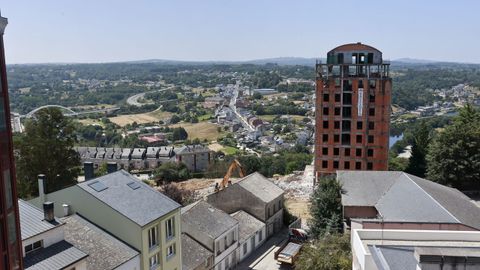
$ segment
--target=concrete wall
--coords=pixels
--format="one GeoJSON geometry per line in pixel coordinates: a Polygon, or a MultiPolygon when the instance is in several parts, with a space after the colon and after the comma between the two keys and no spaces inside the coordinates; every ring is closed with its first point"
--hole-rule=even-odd
{"type": "Polygon", "coordinates": [[[233,264],[235,265],[238,261],[237,253],[238,245],[238,224],[236,226],[227,231],[215,239],[214,259],[215,269],[226,269],[227,261],[230,266],[233,264]],[[232,244],[225,249],[224,248],[224,239],[227,235],[227,242],[230,243],[232,238],[230,236],[233,231],[234,235],[234,240],[232,244]],[[217,250],[221,250],[221,253],[217,255],[217,250]]]}
{"type": "Polygon", "coordinates": [[[222,190],[211,195],[207,196],[207,202],[215,207],[224,211],[230,214],[240,210],[244,210],[251,215],[265,223],[268,217],[266,211],[266,204],[258,198],[249,192],[245,190],[238,184],[234,184],[222,190]]]}
{"type": "Polygon", "coordinates": [[[269,237],[274,234],[280,231],[283,226],[283,208],[279,210],[276,213],[266,221],[266,229],[267,237],[269,237]]]}
{"type": "Polygon", "coordinates": [[[239,247],[237,251],[237,259],[238,257],[240,262],[241,261],[247,257],[255,250],[264,243],[267,237],[266,236],[266,228],[264,225],[260,230],[256,232],[244,241],[243,242],[239,242],[239,247]],[[255,238],[255,246],[252,246],[252,242],[251,237],[255,238]],[[247,249],[245,253],[244,251],[244,245],[246,245],[247,249]],[[262,238],[260,241],[260,231],[262,234],[262,238]]]}
{"type": "Polygon", "coordinates": [[[205,152],[203,153],[195,153],[177,154],[176,158],[177,162],[181,162],[185,164],[190,171],[206,171],[210,163],[210,154],[209,152],[205,152]]]}
{"type": "Polygon", "coordinates": [[[159,269],[175,269],[180,270],[182,265],[181,254],[181,231],[180,208],[143,227],[142,232],[142,260],[145,270],[149,264],[149,258],[159,252],[160,265],[159,269]],[[157,227],[158,237],[158,246],[150,250],[148,244],[148,230],[155,226],[157,227]],[[170,239],[166,239],[166,221],[171,218],[174,218],[174,237],[170,239]],[[175,247],[175,254],[167,259],[167,248],[173,244],[175,247]]]}

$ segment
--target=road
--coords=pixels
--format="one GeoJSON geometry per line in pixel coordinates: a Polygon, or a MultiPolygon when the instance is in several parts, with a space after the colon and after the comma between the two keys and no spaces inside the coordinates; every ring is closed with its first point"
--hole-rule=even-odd
{"type": "Polygon", "coordinates": [[[283,230],[283,231],[273,236],[266,241],[261,247],[256,250],[248,257],[237,266],[237,269],[244,270],[248,270],[252,269],[259,270],[288,270],[292,269],[289,265],[281,264],[277,262],[274,258],[274,254],[287,239],[288,230],[283,230]]]}
{"type": "Polygon", "coordinates": [[[236,116],[242,123],[242,125],[250,131],[255,131],[255,128],[251,125],[248,122],[237,110],[236,105],[236,101],[238,97],[238,86],[235,86],[233,96],[230,101],[229,107],[230,107],[236,116]]]}
{"type": "Polygon", "coordinates": [[[157,90],[141,93],[134,95],[128,98],[126,101],[127,104],[139,107],[150,104],[153,104],[153,102],[147,103],[143,103],[137,102],[140,100],[138,99],[144,98],[145,94],[148,93],[155,92],[159,92],[173,89],[174,87],[175,86],[171,86],[169,87],[157,90]]]}

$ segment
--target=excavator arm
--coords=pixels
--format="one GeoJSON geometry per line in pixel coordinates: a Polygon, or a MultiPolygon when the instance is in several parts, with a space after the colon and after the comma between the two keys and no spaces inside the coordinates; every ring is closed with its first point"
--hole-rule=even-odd
{"type": "Polygon", "coordinates": [[[244,169],[240,163],[237,159],[234,159],[230,165],[220,185],[220,189],[224,189],[227,185],[230,179],[231,175],[236,168],[238,172],[240,177],[245,177],[245,173],[244,169]]]}

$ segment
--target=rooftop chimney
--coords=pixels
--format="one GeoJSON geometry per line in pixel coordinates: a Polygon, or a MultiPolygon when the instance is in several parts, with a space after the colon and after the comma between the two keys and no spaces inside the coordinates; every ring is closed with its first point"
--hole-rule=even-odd
{"type": "Polygon", "coordinates": [[[43,204],[44,216],[44,220],[49,222],[53,222],[55,221],[54,212],[54,203],[52,202],[44,202],[43,204]]]}
{"type": "Polygon", "coordinates": [[[107,172],[108,174],[116,172],[118,168],[117,165],[117,163],[115,162],[108,162],[107,165],[107,172]]]}
{"type": "Polygon", "coordinates": [[[87,181],[94,178],[94,169],[93,162],[84,162],[84,169],[85,181],[87,181]]]}
{"type": "Polygon", "coordinates": [[[40,200],[42,203],[45,202],[45,175],[43,174],[39,174],[38,177],[38,184],[39,196],[40,200]]]}

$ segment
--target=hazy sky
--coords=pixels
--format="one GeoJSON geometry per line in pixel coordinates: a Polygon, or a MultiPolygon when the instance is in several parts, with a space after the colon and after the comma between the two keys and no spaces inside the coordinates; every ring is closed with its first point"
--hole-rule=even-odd
{"type": "Polygon", "coordinates": [[[303,57],[324,57],[329,49],[341,44],[360,41],[374,46],[383,51],[385,59],[412,58],[480,63],[480,1],[472,0],[418,0],[406,1],[374,0],[353,1],[249,0],[170,0],[1,0],[0,7],[3,16],[8,18],[9,22],[4,37],[6,48],[7,63],[70,62],[101,62],[150,59],[201,60],[245,60],[262,58],[296,56],[303,57]]]}

